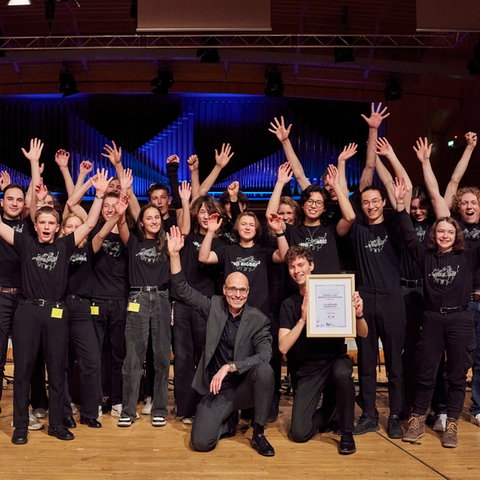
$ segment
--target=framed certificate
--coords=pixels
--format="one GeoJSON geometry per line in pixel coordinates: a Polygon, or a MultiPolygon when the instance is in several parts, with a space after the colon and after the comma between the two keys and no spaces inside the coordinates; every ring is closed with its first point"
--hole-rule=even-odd
{"type": "Polygon", "coordinates": [[[343,337],[347,338],[356,336],[356,320],[355,313],[352,301],[352,296],[355,290],[354,285],[354,274],[313,274],[308,277],[307,282],[308,303],[307,318],[307,337],[343,337]]]}

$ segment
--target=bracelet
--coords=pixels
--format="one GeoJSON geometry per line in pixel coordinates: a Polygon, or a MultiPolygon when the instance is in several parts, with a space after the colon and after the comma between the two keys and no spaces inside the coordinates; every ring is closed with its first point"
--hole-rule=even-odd
{"type": "Polygon", "coordinates": [[[362,314],[358,316],[359,315],[356,315],[356,319],[359,320],[364,319],[364,315],[362,312],[362,314]]]}
{"type": "Polygon", "coordinates": [[[279,233],[275,233],[276,238],[280,238],[281,237],[286,236],[286,234],[284,230],[283,232],[279,233]]]}
{"type": "Polygon", "coordinates": [[[95,198],[100,199],[104,199],[104,195],[101,195],[95,194],[95,198]]]}

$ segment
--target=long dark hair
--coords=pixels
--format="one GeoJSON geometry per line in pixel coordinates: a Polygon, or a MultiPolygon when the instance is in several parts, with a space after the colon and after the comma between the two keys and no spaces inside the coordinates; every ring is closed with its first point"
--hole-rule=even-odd
{"type": "Polygon", "coordinates": [[[161,260],[166,260],[166,238],[163,226],[163,222],[160,210],[159,208],[155,206],[150,204],[145,204],[141,209],[138,216],[136,224],[137,235],[139,240],[142,241],[146,239],[146,236],[144,228],[142,225],[143,219],[146,211],[151,208],[157,210],[160,216],[161,226],[155,237],[156,243],[156,249],[161,255],[161,260]]]}

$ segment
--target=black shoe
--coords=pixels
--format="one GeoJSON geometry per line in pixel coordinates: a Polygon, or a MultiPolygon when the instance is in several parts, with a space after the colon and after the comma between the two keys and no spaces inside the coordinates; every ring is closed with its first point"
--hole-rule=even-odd
{"type": "Polygon", "coordinates": [[[250,442],[252,447],[257,450],[260,455],[264,456],[268,456],[270,457],[275,455],[274,449],[267,439],[263,433],[254,434],[250,442]]]}
{"type": "Polygon", "coordinates": [[[28,441],[28,432],[27,428],[15,428],[12,436],[11,441],[12,443],[17,445],[26,444],[28,441]]]}
{"type": "Polygon", "coordinates": [[[88,418],[81,416],[80,417],[80,423],[84,425],[86,425],[91,428],[101,428],[102,426],[102,424],[97,420],[92,418],[88,418]]]}
{"type": "Polygon", "coordinates": [[[394,439],[402,439],[404,435],[404,433],[401,425],[400,420],[398,415],[390,415],[388,420],[387,431],[388,437],[394,439]]]}
{"type": "Polygon", "coordinates": [[[230,438],[236,435],[236,428],[239,421],[238,411],[233,411],[227,418],[224,423],[227,427],[226,431],[220,435],[220,439],[229,438],[230,438]]]}
{"type": "Polygon", "coordinates": [[[356,452],[356,448],[353,436],[351,433],[347,433],[349,434],[342,434],[340,440],[338,450],[339,454],[343,455],[347,455],[352,454],[356,452]]]}
{"type": "Polygon", "coordinates": [[[378,431],[379,429],[378,420],[374,420],[364,414],[362,414],[354,429],[353,435],[361,435],[370,432],[378,431]]]}
{"type": "Polygon", "coordinates": [[[53,436],[60,440],[66,440],[64,441],[72,440],[74,439],[74,435],[67,428],[62,425],[54,427],[49,426],[48,431],[48,435],[53,436]]]}
{"type": "Polygon", "coordinates": [[[68,429],[73,429],[77,426],[75,421],[72,415],[68,415],[63,418],[63,426],[67,428],[68,429]]]}

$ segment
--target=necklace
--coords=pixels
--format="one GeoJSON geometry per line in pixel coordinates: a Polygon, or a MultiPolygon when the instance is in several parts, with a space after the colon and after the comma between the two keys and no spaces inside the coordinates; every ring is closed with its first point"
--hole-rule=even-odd
{"type": "Polygon", "coordinates": [[[313,240],[318,229],[319,229],[321,225],[317,225],[313,231],[313,232],[311,231],[310,227],[305,225],[306,228],[308,232],[309,238],[311,240],[313,240]]]}

